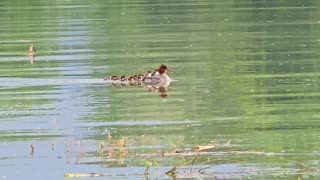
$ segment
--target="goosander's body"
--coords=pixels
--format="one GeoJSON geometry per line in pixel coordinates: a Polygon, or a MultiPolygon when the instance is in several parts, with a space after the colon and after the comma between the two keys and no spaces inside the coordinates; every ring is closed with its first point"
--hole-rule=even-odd
{"type": "Polygon", "coordinates": [[[172,71],[168,68],[166,67],[168,66],[166,66],[162,64],[161,63],[160,67],[153,72],[151,78],[150,77],[151,82],[160,82],[171,81],[171,79],[167,74],[168,71],[172,71]]]}
{"type": "Polygon", "coordinates": [[[166,74],[157,74],[159,75],[155,75],[150,78],[150,82],[159,82],[170,81],[171,80],[169,76],[166,74]]]}

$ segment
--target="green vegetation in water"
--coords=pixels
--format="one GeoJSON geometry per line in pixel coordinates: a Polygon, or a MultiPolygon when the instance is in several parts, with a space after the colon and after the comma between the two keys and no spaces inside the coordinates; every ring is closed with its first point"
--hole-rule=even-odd
{"type": "MultiPolygon", "coordinates": [[[[139,159],[147,157],[150,160],[145,160],[144,163],[145,170],[142,174],[149,178],[160,175],[165,175],[175,178],[192,178],[196,177],[209,178],[215,178],[219,179],[219,172],[214,169],[220,165],[230,166],[230,171],[233,171],[233,165],[237,165],[240,170],[241,170],[249,176],[256,176],[253,174],[265,174],[266,177],[295,177],[300,178],[316,175],[320,170],[318,167],[311,164],[306,164],[295,160],[291,160],[289,156],[285,153],[269,153],[252,150],[243,150],[235,144],[233,144],[229,141],[225,143],[213,143],[197,145],[192,149],[179,149],[179,148],[168,150],[162,149],[150,154],[141,154],[130,147],[137,141],[135,140],[131,142],[126,136],[119,139],[113,139],[109,133],[108,143],[100,142],[98,150],[100,161],[104,164],[112,159],[115,161],[120,161],[124,166],[129,159],[139,159]],[[258,167],[251,162],[256,159],[264,160],[266,164],[270,164],[274,163],[283,165],[280,168],[258,167]],[[169,159],[179,159],[180,164],[173,167],[168,170],[166,166],[160,164],[167,164],[166,160],[169,159]],[[105,147],[107,147],[107,152],[105,152],[105,147]]],[[[128,176],[130,172],[123,174],[106,174],[95,172],[97,173],[78,173],[74,174],[66,172],[65,177],[106,176],[128,176]]],[[[232,175],[225,175],[229,178],[236,178],[232,175]]],[[[80,163],[86,163],[85,160],[80,163]]],[[[89,157],[87,161],[91,161],[89,157]]]]}

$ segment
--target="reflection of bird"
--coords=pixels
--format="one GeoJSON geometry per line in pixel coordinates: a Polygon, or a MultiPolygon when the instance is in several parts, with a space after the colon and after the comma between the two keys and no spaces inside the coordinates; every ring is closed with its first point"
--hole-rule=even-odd
{"type": "Polygon", "coordinates": [[[28,55],[30,58],[30,63],[33,64],[35,59],[35,57],[37,53],[34,45],[31,45],[28,50],[28,55]]]}

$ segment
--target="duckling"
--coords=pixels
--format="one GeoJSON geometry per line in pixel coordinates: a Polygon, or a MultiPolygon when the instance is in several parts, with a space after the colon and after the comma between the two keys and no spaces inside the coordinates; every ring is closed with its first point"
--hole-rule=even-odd
{"type": "Polygon", "coordinates": [[[129,76],[127,80],[130,82],[134,82],[135,80],[134,81],[134,76],[132,75],[130,76],[129,76]]]}
{"type": "Polygon", "coordinates": [[[124,75],[120,77],[120,80],[123,81],[127,81],[126,75],[125,77],[124,75]]]}
{"type": "Polygon", "coordinates": [[[128,81],[130,86],[136,85],[135,84],[135,80],[133,75],[132,75],[128,77],[127,81],[128,81]]]}
{"type": "Polygon", "coordinates": [[[138,75],[134,74],[133,77],[134,77],[134,81],[137,81],[138,79],[138,75]]]}
{"type": "Polygon", "coordinates": [[[159,71],[160,70],[156,69],[152,72],[152,76],[159,75],[159,71]]]}
{"type": "Polygon", "coordinates": [[[103,79],[105,80],[118,80],[119,78],[115,75],[110,76],[112,77],[107,77],[103,79]]]}
{"type": "Polygon", "coordinates": [[[146,72],[143,76],[142,81],[146,81],[144,80],[149,79],[152,77],[152,70],[151,72],[150,70],[146,72]]]}
{"type": "Polygon", "coordinates": [[[114,74],[111,78],[111,80],[114,80],[115,81],[120,79],[115,75],[114,74]]]}
{"type": "Polygon", "coordinates": [[[30,46],[27,53],[28,53],[28,55],[30,58],[30,63],[33,64],[35,60],[35,57],[37,53],[34,45],[30,45],[30,46]]]}
{"type": "Polygon", "coordinates": [[[142,81],[144,76],[142,74],[138,74],[137,79],[138,81],[142,81]]]}

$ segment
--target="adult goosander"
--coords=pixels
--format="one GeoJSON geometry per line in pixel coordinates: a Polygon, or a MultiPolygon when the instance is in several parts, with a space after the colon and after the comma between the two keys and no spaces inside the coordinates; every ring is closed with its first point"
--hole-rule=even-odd
{"type": "Polygon", "coordinates": [[[171,81],[171,79],[167,74],[168,71],[173,71],[166,66],[167,65],[161,64],[159,67],[150,78],[151,82],[167,82],[171,81]]]}
{"type": "Polygon", "coordinates": [[[170,85],[171,79],[167,74],[168,71],[173,71],[170,69],[165,65],[161,64],[158,69],[154,70],[150,77],[145,77],[143,81],[145,85],[149,86],[150,87],[152,91],[156,91],[160,88],[166,88],[170,85]],[[152,90],[153,89],[155,90],[152,90]]]}

